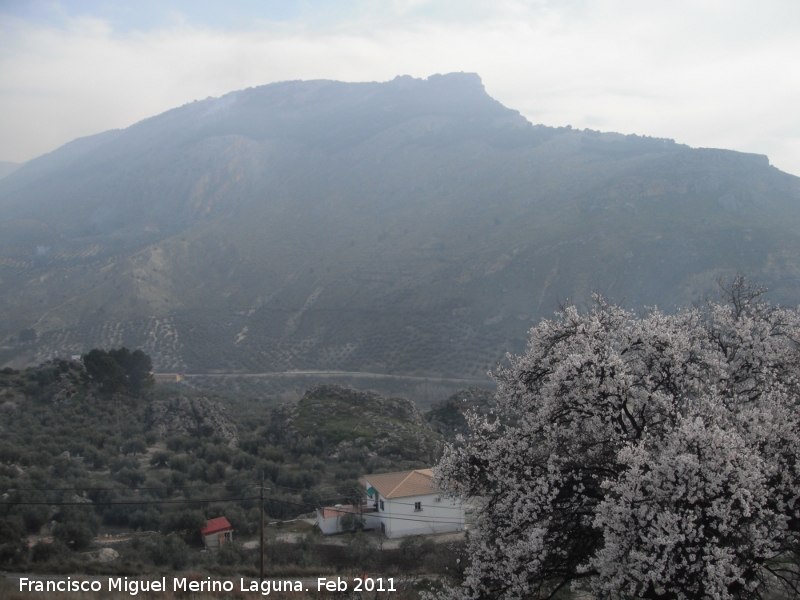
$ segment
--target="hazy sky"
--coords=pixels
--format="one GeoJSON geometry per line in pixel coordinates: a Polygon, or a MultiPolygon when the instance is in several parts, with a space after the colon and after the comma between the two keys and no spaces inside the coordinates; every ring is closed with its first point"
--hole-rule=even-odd
{"type": "Polygon", "coordinates": [[[768,154],[773,165],[800,176],[800,0],[563,0],[559,1],[373,0],[243,1],[239,2],[78,0],[74,1],[0,0],[0,160],[24,161],[47,152],[76,137],[121,127],[193,100],[281,80],[323,78],[350,81],[386,81],[402,73],[420,77],[455,71],[478,72],[490,94],[533,122],[666,137],[694,146],[719,147],[768,154]]]}

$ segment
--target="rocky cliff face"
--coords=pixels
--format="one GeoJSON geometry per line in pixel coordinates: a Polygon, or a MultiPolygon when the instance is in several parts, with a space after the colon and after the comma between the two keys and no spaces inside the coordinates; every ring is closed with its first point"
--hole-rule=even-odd
{"type": "Polygon", "coordinates": [[[237,428],[229,416],[227,407],[204,397],[198,398],[189,398],[182,396],[178,396],[165,401],[154,401],[149,404],[147,410],[147,423],[149,428],[157,433],[160,439],[179,434],[210,436],[218,435],[227,441],[230,446],[238,445],[238,432],[237,428]]]}

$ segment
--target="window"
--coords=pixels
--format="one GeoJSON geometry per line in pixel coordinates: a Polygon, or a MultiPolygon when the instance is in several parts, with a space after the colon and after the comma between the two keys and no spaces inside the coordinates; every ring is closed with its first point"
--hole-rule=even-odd
{"type": "Polygon", "coordinates": [[[385,502],[381,499],[379,503],[380,505],[380,510],[383,511],[385,510],[384,503],[385,502]]]}
{"type": "Polygon", "coordinates": [[[422,509],[421,502],[415,502],[414,506],[414,510],[417,511],[422,511],[422,509]]]}
{"type": "Polygon", "coordinates": [[[231,541],[231,532],[225,532],[224,537],[225,540],[227,541],[231,541]]]}

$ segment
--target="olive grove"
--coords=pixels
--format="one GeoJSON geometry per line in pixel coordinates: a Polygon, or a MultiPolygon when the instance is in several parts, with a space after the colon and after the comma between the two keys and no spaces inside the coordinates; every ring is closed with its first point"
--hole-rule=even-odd
{"type": "Polygon", "coordinates": [[[493,416],[470,418],[474,435],[447,449],[437,472],[440,484],[453,495],[479,504],[467,541],[471,558],[463,584],[441,592],[447,598],[548,598],[569,587],[590,592],[597,598],[695,599],[761,598],[776,590],[797,597],[796,559],[800,529],[800,416],[798,412],[800,314],[764,302],[761,292],[738,277],[725,291],[724,300],[669,315],[654,309],[641,316],[597,298],[585,314],[570,306],[532,329],[527,351],[497,373],[497,403],[493,416]]]}

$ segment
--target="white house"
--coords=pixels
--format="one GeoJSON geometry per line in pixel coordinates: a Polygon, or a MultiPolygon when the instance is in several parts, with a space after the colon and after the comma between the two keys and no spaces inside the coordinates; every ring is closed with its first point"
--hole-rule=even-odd
{"type": "Polygon", "coordinates": [[[380,530],[388,537],[396,537],[458,531],[464,530],[465,516],[464,507],[459,503],[442,496],[441,492],[433,485],[433,474],[431,469],[369,475],[363,478],[368,500],[375,509],[374,513],[365,514],[365,522],[380,530]]]}
{"type": "Polygon", "coordinates": [[[429,469],[424,469],[364,476],[362,480],[365,486],[368,504],[360,507],[328,507],[317,510],[317,523],[323,534],[341,533],[340,518],[346,514],[358,514],[363,521],[365,529],[379,529],[388,537],[397,537],[459,531],[464,529],[464,509],[461,504],[442,496],[433,484],[433,472],[429,469]]]}

